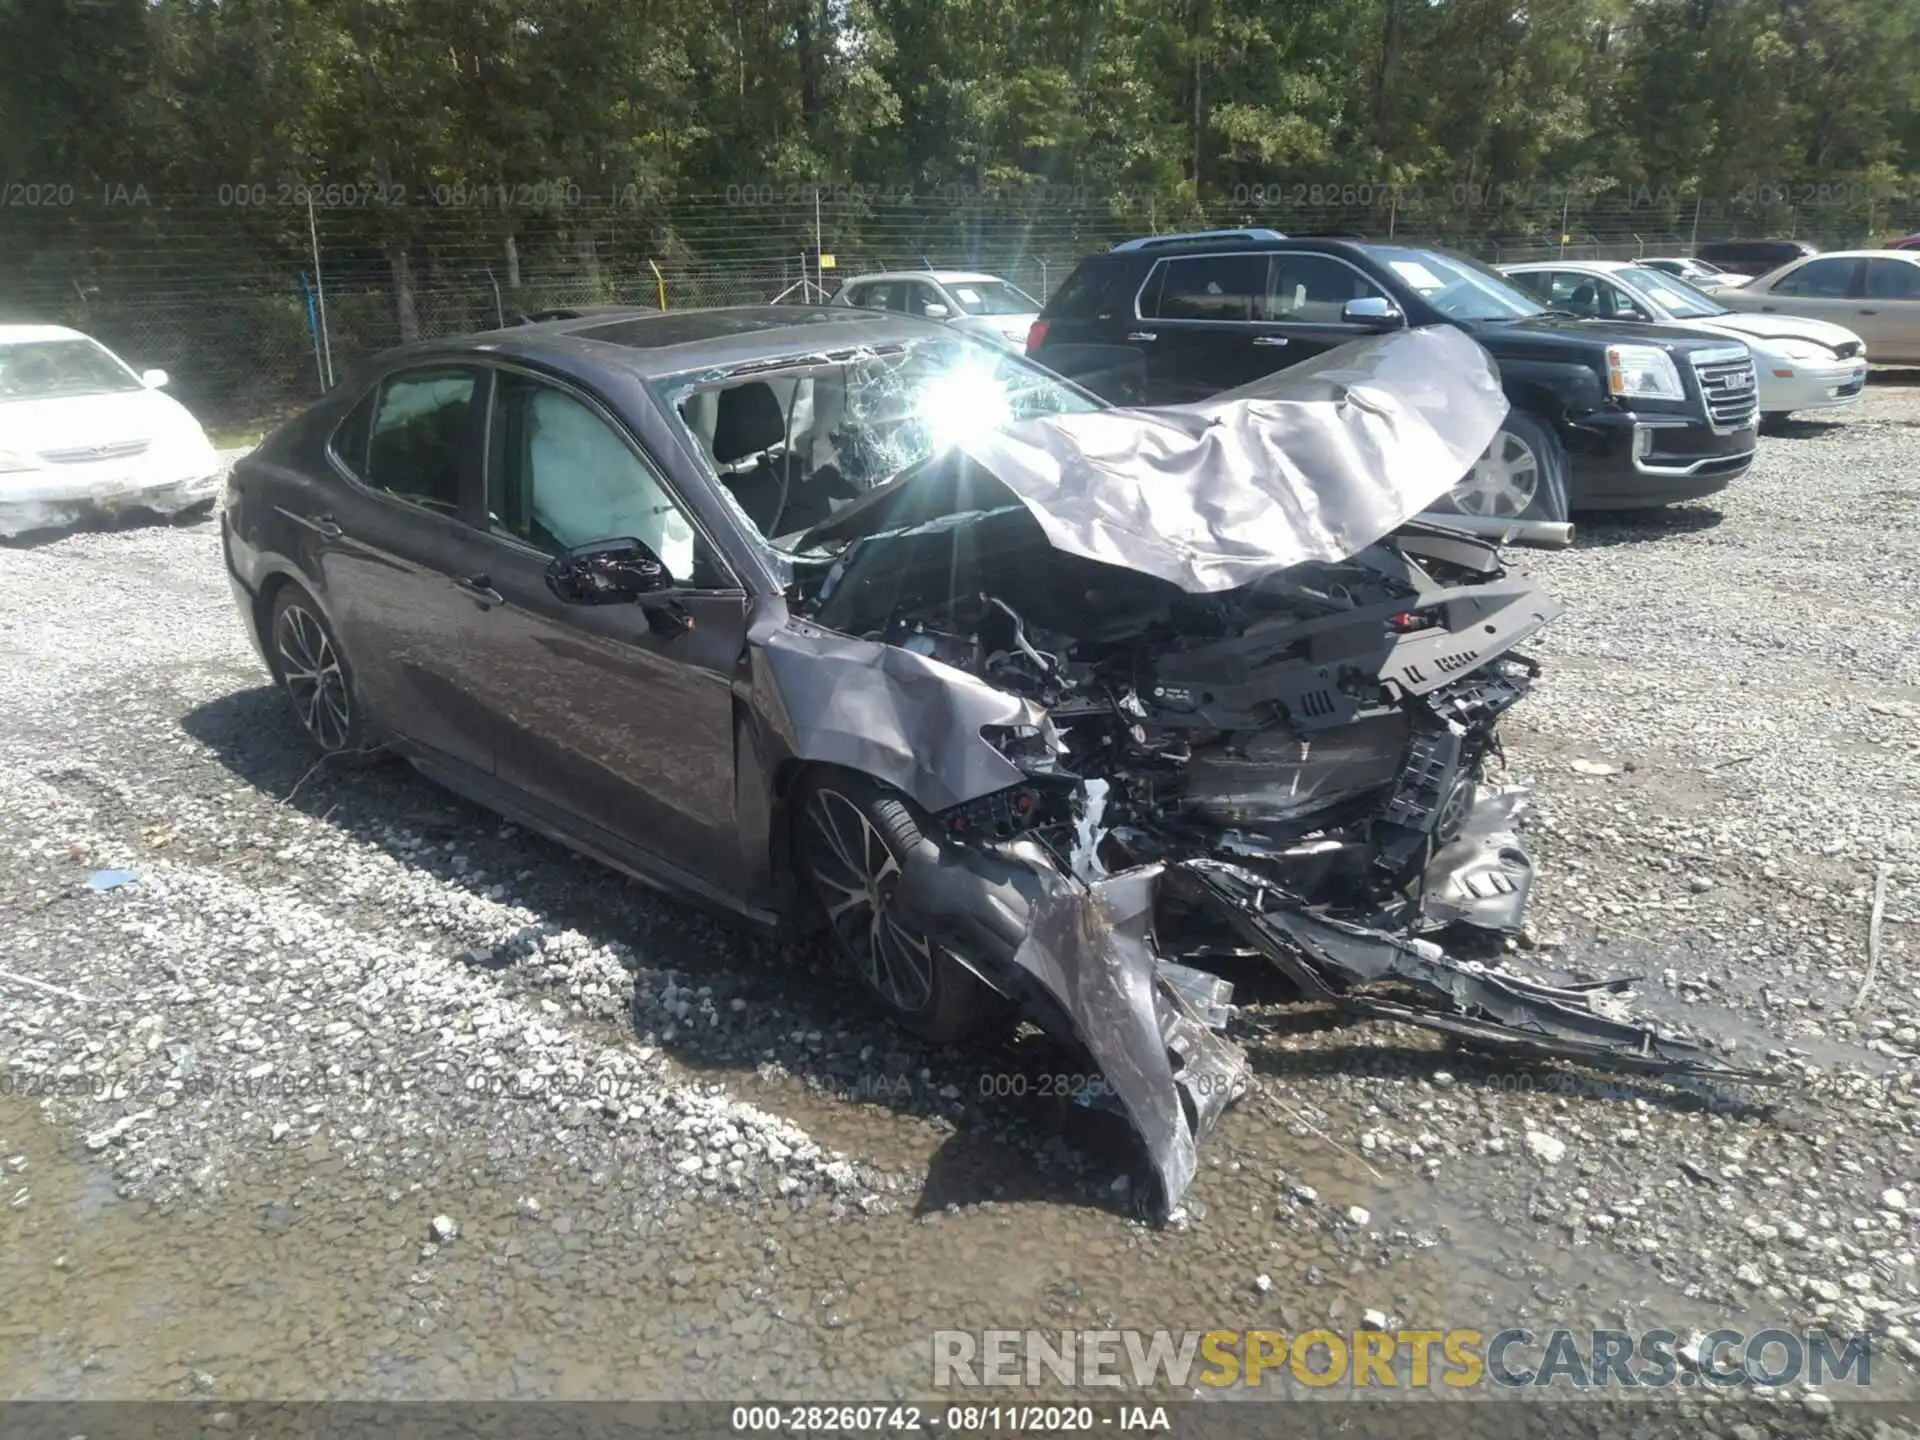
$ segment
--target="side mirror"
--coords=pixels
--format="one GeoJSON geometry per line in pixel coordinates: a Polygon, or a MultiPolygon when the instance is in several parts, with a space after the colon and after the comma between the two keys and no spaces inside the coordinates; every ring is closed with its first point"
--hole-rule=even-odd
{"type": "Polygon", "coordinates": [[[670,639],[695,628],[693,617],[671,594],[676,580],[651,548],[637,539],[625,537],[588,543],[563,552],[548,565],[545,578],[552,593],[566,604],[593,605],[639,604],[646,612],[650,629],[670,639]]]}
{"type": "Polygon", "coordinates": [[[163,369],[154,368],[142,372],[139,378],[143,387],[149,389],[158,389],[166,386],[169,382],[168,373],[163,369]]]}
{"type": "Polygon", "coordinates": [[[1387,299],[1375,296],[1354,299],[1347,302],[1341,312],[1342,323],[1361,326],[1369,329],[1386,330],[1399,327],[1404,319],[1402,312],[1387,299]]]}
{"type": "Polygon", "coordinates": [[[1647,321],[1650,317],[1638,307],[1630,305],[1617,309],[1613,318],[1625,321],[1647,321]]]}
{"type": "Polygon", "coordinates": [[[939,302],[931,302],[922,306],[922,313],[925,318],[940,320],[948,318],[952,313],[949,307],[939,302]]]}
{"type": "Polygon", "coordinates": [[[590,543],[563,552],[550,563],[546,572],[547,584],[556,597],[568,604],[604,605],[633,603],[671,589],[674,581],[662,562],[648,546],[635,538],[619,538],[590,543]]]}

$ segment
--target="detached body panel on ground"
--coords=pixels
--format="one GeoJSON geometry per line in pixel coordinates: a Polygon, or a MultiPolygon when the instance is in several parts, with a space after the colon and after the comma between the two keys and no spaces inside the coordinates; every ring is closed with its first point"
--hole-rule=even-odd
{"type": "Polygon", "coordinates": [[[55,326],[0,326],[0,538],[142,511],[167,516],[209,505],[217,496],[221,462],[192,414],[158,389],[167,382],[163,372],[135,373],[113,354],[79,332],[55,326]]]}
{"type": "Polygon", "coordinates": [[[387,742],[452,787],[643,879],[826,941],[902,1023],[954,1040],[1020,1012],[1090,1057],[1107,1081],[1085,1103],[1121,1114],[1145,1147],[1152,1211],[1168,1213],[1193,1177],[1197,1143],[1246,1082],[1245,1055],[1222,1036],[1232,989],[1207,968],[1228,954],[1263,954],[1311,998],[1426,1025],[1480,1043],[1640,1070],[1730,1073],[1690,1046],[1602,1013],[1590,988],[1558,988],[1452,957],[1432,939],[1453,924],[1508,931],[1521,925],[1533,867],[1516,830],[1525,795],[1490,778],[1499,716],[1524,697],[1537,667],[1517,649],[1560,609],[1473,536],[1416,520],[1487,446],[1508,408],[1485,353],[1454,329],[1386,335],[1193,407],[1117,411],[1008,352],[929,324],[837,307],[569,321],[411,348],[383,358],[237,466],[222,519],[225,553],[241,614],[316,742],[336,752],[387,742]]]}

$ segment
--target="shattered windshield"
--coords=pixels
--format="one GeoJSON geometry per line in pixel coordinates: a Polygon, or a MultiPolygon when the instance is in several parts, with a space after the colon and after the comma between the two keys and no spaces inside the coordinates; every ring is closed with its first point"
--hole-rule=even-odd
{"type": "Polygon", "coordinates": [[[839,510],[951,448],[962,435],[1055,413],[1100,409],[1100,403],[1019,356],[960,336],[936,336],[888,346],[829,353],[670,379],[660,384],[661,397],[711,463],[724,489],[760,534],[781,549],[793,553],[807,531],[825,522],[839,510]]]}
{"type": "Polygon", "coordinates": [[[89,338],[0,344],[0,401],[48,399],[134,391],[143,388],[138,378],[101,346],[89,338]]]}

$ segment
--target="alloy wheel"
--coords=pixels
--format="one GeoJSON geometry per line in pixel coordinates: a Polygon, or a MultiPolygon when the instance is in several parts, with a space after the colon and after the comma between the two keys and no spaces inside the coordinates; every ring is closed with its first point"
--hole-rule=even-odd
{"type": "Polygon", "coordinates": [[[838,791],[824,788],[815,791],[808,805],[804,833],[810,846],[809,865],[834,934],[868,984],[893,1008],[911,1014],[924,1010],[933,998],[934,956],[928,937],[892,913],[892,901],[900,876],[900,864],[860,806],[838,791]]]}
{"type": "Polygon", "coordinates": [[[324,624],[302,605],[295,603],[282,606],[274,629],[281,676],[301,725],[324,751],[335,752],[345,748],[351,729],[351,706],[346,677],[324,624]]]}
{"type": "Polygon", "coordinates": [[[1451,492],[1453,502],[1461,513],[1483,517],[1510,519],[1523,515],[1535,502],[1541,486],[1541,460],[1531,445],[1514,432],[1502,429],[1463,480],[1451,492]]]}

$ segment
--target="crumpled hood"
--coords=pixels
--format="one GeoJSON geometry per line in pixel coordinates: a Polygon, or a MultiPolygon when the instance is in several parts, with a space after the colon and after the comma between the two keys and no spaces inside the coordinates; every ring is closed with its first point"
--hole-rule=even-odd
{"type": "Polygon", "coordinates": [[[1050,416],[968,436],[957,448],[1016,495],[1060,550],[1155,576],[1196,594],[1234,589],[1288,565],[1348,558],[1425,510],[1459,481],[1491,441],[1508,409],[1492,359],[1470,336],[1450,326],[1370,337],[1203,403],[1154,408],[1122,408],[1050,416]]]}

